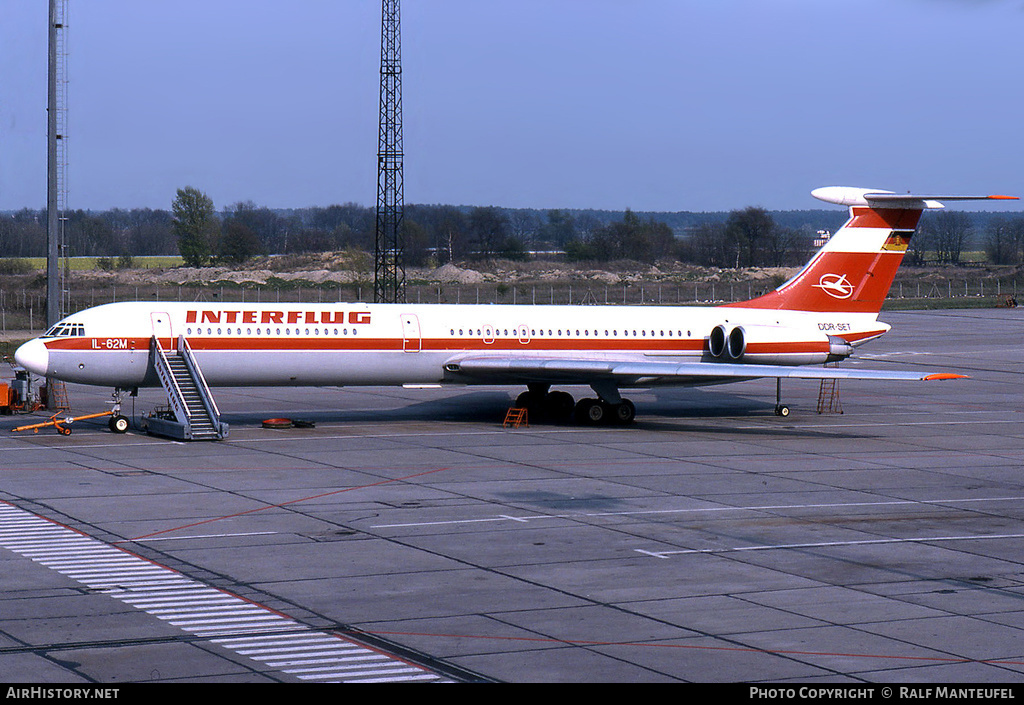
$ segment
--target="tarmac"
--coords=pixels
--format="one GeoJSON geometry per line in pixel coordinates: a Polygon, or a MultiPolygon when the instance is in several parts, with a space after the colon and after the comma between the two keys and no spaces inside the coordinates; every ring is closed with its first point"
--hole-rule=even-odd
{"type": "MultiPolygon", "coordinates": [[[[908,383],[846,382],[838,390],[842,413],[818,413],[819,383],[788,380],[782,394],[794,413],[775,417],[775,381],[759,380],[709,388],[636,391],[637,422],[628,428],[501,424],[518,388],[238,388],[213,390],[231,435],[219,442],[177,442],[134,431],[112,435],[103,419],[76,422],[71,434],[9,430],[47,417],[40,414],[0,418],[0,682],[38,683],[402,681],[844,684],[871,683],[1024,683],[1024,435],[1021,390],[1024,355],[1024,309],[979,309],[881,314],[894,329],[846,364],[967,374],[970,380],[908,383]],[[282,417],[311,422],[304,427],[266,429],[262,420],[282,417]]],[[[104,411],[111,390],[70,386],[73,415],[104,411]]],[[[125,407],[140,418],[162,403],[160,390],[144,390],[125,407]]]]}

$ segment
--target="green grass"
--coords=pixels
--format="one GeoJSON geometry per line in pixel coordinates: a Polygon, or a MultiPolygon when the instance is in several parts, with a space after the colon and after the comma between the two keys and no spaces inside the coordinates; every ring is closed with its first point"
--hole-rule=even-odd
{"type": "MultiPolygon", "coordinates": [[[[183,259],[179,256],[133,256],[133,268],[169,268],[181,266],[183,259]]],[[[73,257],[68,259],[69,268],[73,271],[88,271],[97,269],[97,261],[100,257],[73,257]]],[[[45,271],[46,265],[46,258],[40,257],[22,258],[35,269],[41,271],[45,271]]],[[[117,256],[109,258],[117,263],[117,256]]]]}

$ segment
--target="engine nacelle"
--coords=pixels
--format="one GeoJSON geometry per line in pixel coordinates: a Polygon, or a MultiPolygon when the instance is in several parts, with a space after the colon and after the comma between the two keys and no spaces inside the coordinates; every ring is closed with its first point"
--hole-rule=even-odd
{"type": "Polygon", "coordinates": [[[743,357],[746,350],[746,336],[745,329],[741,326],[737,326],[730,330],[726,347],[726,352],[729,358],[733,360],[739,360],[743,357]]]}
{"type": "Polygon", "coordinates": [[[738,325],[731,328],[724,324],[719,324],[713,328],[708,337],[708,352],[713,359],[725,362],[742,362],[758,364],[775,364],[794,365],[832,362],[844,359],[852,354],[853,346],[843,338],[829,335],[819,331],[798,331],[788,327],[759,325],[738,325]]]}
{"type": "Polygon", "coordinates": [[[725,325],[721,324],[712,329],[708,339],[708,345],[711,356],[717,359],[732,361],[740,361],[744,356],[747,345],[747,338],[745,329],[741,326],[736,326],[728,330],[725,325]]]}
{"type": "Polygon", "coordinates": [[[714,327],[709,335],[708,344],[710,354],[713,358],[720,359],[725,355],[726,348],[728,339],[728,335],[725,326],[721,324],[714,327]]]}

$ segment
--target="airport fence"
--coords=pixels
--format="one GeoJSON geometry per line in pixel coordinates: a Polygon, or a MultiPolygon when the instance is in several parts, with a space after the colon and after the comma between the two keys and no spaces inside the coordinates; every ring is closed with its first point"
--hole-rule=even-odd
{"type": "MultiPolygon", "coordinates": [[[[612,284],[565,281],[556,283],[503,284],[499,283],[416,283],[407,285],[406,299],[410,303],[549,305],[564,304],[625,305],[710,305],[747,300],[774,288],[774,282],[658,282],[612,284]]],[[[74,312],[102,304],[123,301],[191,301],[259,303],[300,303],[371,302],[373,297],[373,284],[339,284],[332,282],[281,287],[250,285],[206,285],[144,284],[129,286],[80,286],[65,292],[64,311],[74,312]]],[[[974,278],[932,278],[895,281],[889,293],[889,302],[910,308],[915,302],[934,307],[944,301],[951,307],[975,307],[994,306],[1007,297],[1017,298],[1018,284],[1017,279],[974,278]]],[[[0,334],[7,335],[9,331],[41,332],[46,326],[45,286],[0,289],[0,334]]]]}

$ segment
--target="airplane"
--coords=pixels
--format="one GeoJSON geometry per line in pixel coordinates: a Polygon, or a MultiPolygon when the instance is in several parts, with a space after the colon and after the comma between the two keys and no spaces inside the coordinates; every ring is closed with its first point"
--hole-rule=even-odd
{"type": "Polygon", "coordinates": [[[125,432],[129,424],[119,411],[122,393],[158,385],[152,342],[169,351],[187,343],[209,386],[384,386],[515,385],[527,388],[515,401],[531,415],[590,424],[628,424],[635,419],[636,407],[620,390],[673,385],[705,386],[759,378],[777,379],[775,414],[786,417],[790,408],[781,399],[781,379],[854,379],[888,381],[955,379],[963,375],[825,366],[849,358],[858,347],[886,333],[891,326],[876,319],[924,209],[943,208],[943,201],[1015,199],[1011,196],[924,196],[853,187],[823,187],[811,192],[819,200],[849,207],[849,218],[796,275],[774,290],[747,301],[714,306],[623,306],[352,303],[298,304],[175,302],[122,302],[98,306],[69,315],[16,351],[15,362],[36,375],[76,383],[114,387],[115,411],[110,430],[125,432]],[[597,397],[578,400],[552,386],[588,385],[597,397]]]}

